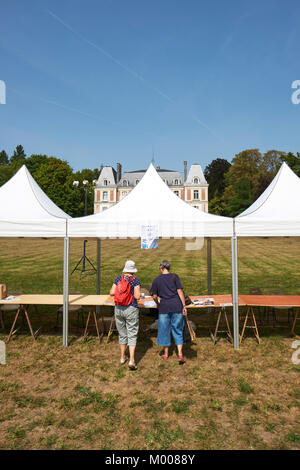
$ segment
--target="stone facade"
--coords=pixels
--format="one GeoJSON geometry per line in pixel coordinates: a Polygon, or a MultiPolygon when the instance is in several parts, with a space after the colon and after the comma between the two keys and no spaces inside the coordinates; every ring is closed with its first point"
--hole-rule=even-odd
{"type": "MultiPolygon", "coordinates": [[[[128,194],[139,182],[147,170],[140,170],[122,173],[121,165],[118,164],[117,172],[113,167],[109,166],[101,167],[99,178],[95,186],[94,203],[94,213],[100,212],[107,209],[118,202],[128,194]]],[[[163,180],[176,195],[194,207],[201,210],[208,212],[208,185],[206,181],[200,164],[192,164],[187,175],[187,166],[185,161],[184,170],[184,177],[177,171],[161,169],[156,167],[157,172],[163,180]]]]}

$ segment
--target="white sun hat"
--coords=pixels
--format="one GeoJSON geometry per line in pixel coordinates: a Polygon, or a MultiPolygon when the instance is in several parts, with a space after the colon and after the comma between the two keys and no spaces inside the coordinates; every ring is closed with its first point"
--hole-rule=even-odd
{"type": "Polygon", "coordinates": [[[131,260],[127,260],[124,267],[123,272],[129,273],[133,273],[137,272],[137,269],[135,265],[135,262],[131,260]]]}

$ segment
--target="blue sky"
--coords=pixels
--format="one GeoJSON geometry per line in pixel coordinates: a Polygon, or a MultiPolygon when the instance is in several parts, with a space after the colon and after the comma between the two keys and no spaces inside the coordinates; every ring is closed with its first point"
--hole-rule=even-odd
{"type": "Polygon", "coordinates": [[[148,167],[154,153],[155,163],[163,168],[183,170],[183,161],[202,164],[203,168],[215,158],[222,157],[231,161],[235,154],[246,148],[275,149],[295,152],[300,151],[300,106],[291,103],[292,81],[300,79],[299,60],[299,31],[300,3],[293,0],[224,0],[210,1],[188,0],[22,0],[0,0],[0,80],[5,81],[7,89],[6,105],[0,105],[0,146],[10,154],[18,144],[22,144],[27,154],[42,153],[66,159],[75,170],[122,162],[124,171],[148,167]]]}

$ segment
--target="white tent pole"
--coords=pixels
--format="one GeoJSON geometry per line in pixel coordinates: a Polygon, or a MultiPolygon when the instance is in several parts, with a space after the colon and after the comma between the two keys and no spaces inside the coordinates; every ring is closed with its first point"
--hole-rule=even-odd
{"type": "Polygon", "coordinates": [[[68,317],[69,283],[69,237],[64,237],[64,265],[63,288],[63,346],[68,346],[68,317]]]}
{"type": "Polygon", "coordinates": [[[207,239],[207,294],[210,295],[212,294],[212,240],[209,236],[207,239]]]}
{"type": "MultiPolygon", "coordinates": [[[[97,238],[97,264],[96,283],[96,294],[99,295],[101,291],[101,239],[99,238],[97,238]]],[[[100,308],[98,305],[96,308],[96,312],[99,313],[100,309],[100,308]]]]}
{"type": "Polygon", "coordinates": [[[239,317],[238,294],[238,274],[237,251],[237,239],[235,229],[235,220],[233,220],[233,236],[231,240],[232,260],[232,289],[233,311],[233,323],[234,345],[234,349],[239,349],[240,342],[239,339],[239,317]]]}

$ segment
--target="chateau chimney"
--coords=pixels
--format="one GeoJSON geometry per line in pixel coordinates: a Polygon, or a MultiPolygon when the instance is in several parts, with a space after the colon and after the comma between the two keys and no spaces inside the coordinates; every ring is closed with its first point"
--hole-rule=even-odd
{"type": "Polygon", "coordinates": [[[117,163],[117,183],[121,180],[122,174],[122,165],[119,163],[117,163]]]}
{"type": "Polygon", "coordinates": [[[187,177],[187,161],[184,161],[184,181],[186,181],[187,177]]]}

